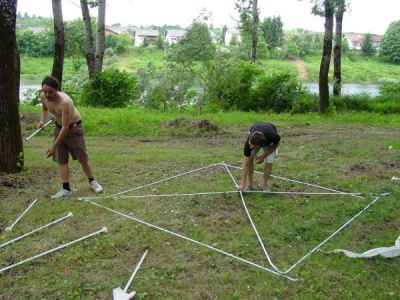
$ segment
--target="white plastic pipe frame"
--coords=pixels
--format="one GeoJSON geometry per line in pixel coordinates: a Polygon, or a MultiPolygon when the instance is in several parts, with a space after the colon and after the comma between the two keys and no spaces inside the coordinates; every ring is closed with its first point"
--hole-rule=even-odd
{"type": "Polygon", "coordinates": [[[41,257],[59,250],[79,242],[86,239],[104,232],[107,232],[107,227],[103,227],[103,228],[97,231],[85,236],[54,248],[29,258],[21,261],[12,265],[0,269],[0,273],[2,273],[15,267],[31,261],[33,260],[41,257]]]}
{"type": "MultiPolygon", "coordinates": [[[[175,178],[186,175],[215,166],[223,166],[228,172],[236,186],[236,182],[233,177],[228,167],[238,169],[242,168],[226,164],[222,162],[203,167],[167,178],[115,194],[109,196],[99,197],[87,197],[79,198],[79,200],[84,200],[89,203],[102,208],[119,215],[135,221],[144,225],[167,233],[180,238],[202,246],[255,267],[293,281],[297,280],[286,275],[329,240],[347,226],[370,207],[372,205],[380,199],[380,197],[375,198],[365,207],[337,230],[310,251],[285,271],[279,270],[273,263],[260,237],[248,211],[242,193],[237,191],[200,193],[186,194],[145,195],[140,196],[122,196],[123,194],[175,178]],[[92,199],[119,198],[161,197],[173,197],[193,195],[202,195],[217,194],[220,193],[240,193],[242,202],[249,220],[257,236],[259,242],[269,263],[273,269],[270,269],[255,263],[226,252],[222,250],[171,231],[167,229],[151,224],[134,217],[125,214],[89,200],[92,199]]],[[[312,194],[335,195],[345,195],[363,199],[364,197],[360,196],[360,193],[352,193],[340,191],[317,185],[277,176],[270,175],[276,178],[310,186],[330,191],[325,193],[309,193],[287,192],[265,192],[263,193],[284,194],[312,194]]]]}

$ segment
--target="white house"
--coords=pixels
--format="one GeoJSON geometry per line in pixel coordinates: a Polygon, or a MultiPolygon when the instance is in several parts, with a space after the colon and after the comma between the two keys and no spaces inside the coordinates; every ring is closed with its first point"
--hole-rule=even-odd
{"type": "Polygon", "coordinates": [[[176,44],[181,40],[182,40],[186,33],[186,30],[167,30],[165,34],[165,43],[167,43],[169,45],[176,44]]]}
{"type": "Polygon", "coordinates": [[[231,42],[234,36],[235,36],[238,43],[242,42],[241,41],[241,37],[240,32],[237,28],[228,28],[225,34],[225,45],[230,45],[231,42]]]}
{"type": "MultiPolygon", "coordinates": [[[[364,41],[364,35],[356,34],[345,34],[344,37],[347,41],[350,49],[355,49],[360,50],[364,41]]],[[[374,35],[371,37],[371,41],[375,49],[377,49],[380,47],[381,37],[379,36],[374,35]]]]}
{"type": "Polygon", "coordinates": [[[159,35],[159,34],[158,30],[144,29],[137,29],[135,32],[135,38],[134,45],[135,47],[139,47],[143,45],[144,41],[149,42],[154,42],[158,39],[159,35]]]}

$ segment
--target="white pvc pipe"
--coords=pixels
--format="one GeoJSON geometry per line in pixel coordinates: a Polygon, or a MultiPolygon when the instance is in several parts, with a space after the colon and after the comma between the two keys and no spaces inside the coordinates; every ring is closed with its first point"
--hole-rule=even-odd
{"type": "Polygon", "coordinates": [[[295,279],[288,276],[275,271],[247,260],[234,255],[219,249],[198,241],[179,234],[166,229],[141,220],[133,217],[112,209],[91,201],[85,200],[94,205],[119,215],[135,221],[139,223],[157,230],[170,234],[174,236],[207,248],[227,256],[238,260],[242,262],[271,273],[288,279],[292,281],[296,281],[299,279],[295,279]]]}
{"type": "MultiPolygon", "coordinates": [[[[214,166],[219,165],[221,164],[219,163],[215,164],[213,164],[199,168],[186,172],[180,174],[167,178],[154,182],[138,187],[121,192],[108,196],[108,198],[120,195],[126,193],[136,190],[146,187],[169,180],[175,178],[192,173],[198,171],[214,166]]],[[[79,198],[82,199],[86,199],[84,198],[79,198]]]]}
{"type": "MultiPolygon", "coordinates": [[[[236,190],[236,191],[211,192],[187,193],[162,194],[135,195],[127,196],[117,196],[113,197],[109,196],[95,197],[97,196],[91,197],[83,197],[77,199],[82,200],[105,199],[109,198],[120,199],[141,198],[164,197],[173,197],[196,196],[206,195],[229,194],[235,194],[240,192],[236,190]]],[[[301,195],[333,195],[337,196],[344,195],[356,195],[361,193],[347,193],[343,192],[339,193],[331,192],[299,192],[283,191],[285,192],[279,191],[247,191],[244,193],[253,193],[274,194],[278,194],[301,195]]]]}
{"type": "MultiPolygon", "coordinates": [[[[240,197],[244,208],[248,218],[250,222],[260,244],[269,263],[274,270],[279,273],[282,273],[279,269],[272,261],[267,251],[261,238],[253,221],[245,203],[242,191],[240,191],[240,197]]],[[[235,185],[237,187],[237,183],[230,171],[224,162],[223,163],[223,164],[229,174],[235,185]]]]}
{"type": "Polygon", "coordinates": [[[283,274],[287,274],[303,261],[305,259],[320,248],[320,247],[328,241],[334,236],[347,226],[359,216],[364,212],[372,205],[380,199],[380,197],[377,197],[365,207],[348,221],[337,230],[328,237],[305,255],[289,268],[285,271],[284,270],[283,274]]]}
{"type": "Polygon", "coordinates": [[[123,291],[126,292],[127,292],[127,290],[131,284],[138,271],[146,256],[149,250],[149,248],[147,247],[139,262],[136,267],[130,278],[123,291]]]}
{"type": "Polygon", "coordinates": [[[75,240],[59,246],[42,253],[14,264],[6,267],[2,269],[0,269],[0,273],[4,272],[8,270],[17,266],[41,257],[61,249],[93,236],[99,234],[103,232],[107,232],[107,229],[108,228],[104,227],[98,231],[94,232],[93,233],[75,240]]]}
{"type": "Polygon", "coordinates": [[[4,229],[7,231],[11,231],[14,226],[24,215],[37,201],[37,199],[35,199],[25,210],[14,222],[14,223],[4,229]]]}
{"type": "MultiPolygon", "coordinates": [[[[318,185],[308,183],[291,179],[279,176],[271,175],[270,176],[272,177],[284,180],[291,182],[293,182],[310,186],[322,189],[327,190],[338,193],[346,193],[342,191],[336,190],[318,185]]],[[[362,196],[358,196],[359,193],[348,193],[350,195],[359,198],[363,198],[362,196]]],[[[229,165],[226,166],[237,169],[241,169],[243,168],[239,167],[227,164],[229,165]]],[[[255,173],[262,174],[264,173],[256,171],[255,172],[255,173]]]]}
{"type": "Polygon", "coordinates": [[[32,234],[50,226],[60,222],[68,218],[73,216],[73,215],[70,211],[67,215],[49,223],[38,228],[28,233],[22,235],[9,241],[4,243],[0,245],[0,248],[2,248],[8,245],[24,238],[32,234]]]}
{"type": "Polygon", "coordinates": [[[25,138],[25,141],[28,141],[33,137],[40,132],[46,127],[54,121],[52,119],[50,120],[44,124],[41,128],[39,128],[30,135],[29,137],[25,138]]]}

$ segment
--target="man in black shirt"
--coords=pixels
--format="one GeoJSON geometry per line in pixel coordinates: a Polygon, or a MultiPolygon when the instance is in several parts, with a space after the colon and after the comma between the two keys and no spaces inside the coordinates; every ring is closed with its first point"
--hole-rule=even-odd
{"type": "Polygon", "coordinates": [[[268,190],[268,182],[272,169],[272,163],[279,145],[280,137],[277,132],[277,128],[273,124],[265,122],[256,122],[250,129],[249,136],[244,146],[244,158],[242,174],[242,179],[238,188],[242,192],[246,185],[246,181],[248,177],[248,181],[247,190],[253,190],[254,160],[257,164],[261,164],[264,160],[264,173],[262,185],[262,190],[268,190]],[[261,147],[263,149],[264,153],[259,156],[257,154],[261,147]]]}

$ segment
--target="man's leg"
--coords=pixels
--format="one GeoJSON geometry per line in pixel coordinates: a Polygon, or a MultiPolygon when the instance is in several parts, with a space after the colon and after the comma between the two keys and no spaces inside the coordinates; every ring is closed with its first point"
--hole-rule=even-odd
{"type": "Polygon", "coordinates": [[[85,174],[88,178],[89,182],[89,184],[92,190],[97,193],[102,192],[103,189],[101,185],[97,183],[98,182],[94,180],[91,167],[89,163],[89,161],[82,161],[84,162],[80,162],[83,170],[85,174]]]}
{"type": "Polygon", "coordinates": [[[67,164],[59,164],[59,168],[62,184],[70,182],[69,181],[69,165],[67,164]]]}
{"type": "Polygon", "coordinates": [[[90,165],[89,161],[84,161],[86,162],[80,162],[80,163],[82,167],[82,169],[87,177],[89,178],[93,178],[92,170],[90,165]]]}
{"type": "Polygon", "coordinates": [[[272,163],[267,163],[267,161],[264,165],[264,169],[263,180],[262,189],[264,190],[268,189],[268,181],[270,177],[270,175],[272,171],[272,163]]]}
{"type": "Polygon", "coordinates": [[[242,190],[244,189],[246,184],[247,179],[248,177],[248,185],[249,189],[252,189],[253,187],[253,182],[254,162],[254,158],[245,156],[244,158],[242,172],[242,179],[240,185],[242,190]]]}

